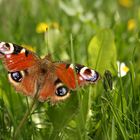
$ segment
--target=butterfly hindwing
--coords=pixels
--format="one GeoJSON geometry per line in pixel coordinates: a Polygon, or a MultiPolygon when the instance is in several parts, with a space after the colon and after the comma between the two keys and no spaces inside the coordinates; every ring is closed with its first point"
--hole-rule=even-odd
{"type": "Polygon", "coordinates": [[[41,101],[48,100],[48,99],[52,101],[50,102],[58,102],[56,101],[67,99],[65,98],[69,97],[70,93],[69,92],[69,88],[60,81],[61,80],[57,78],[59,77],[55,77],[57,76],[53,74],[51,75],[52,74],[48,74],[45,79],[44,85],[43,83],[42,86],[39,92],[39,100],[41,101]]]}
{"type": "Polygon", "coordinates": [[[35,93],[37,89],[37,84],[38,74],[36,73],[37,71],[38,70],[34,67],[29,68],[27,69],[22,71],[8,72],[8,77],[11,84],[15,87],[16,91],[23,93],[25,95],[34,97],[35,93]]]}

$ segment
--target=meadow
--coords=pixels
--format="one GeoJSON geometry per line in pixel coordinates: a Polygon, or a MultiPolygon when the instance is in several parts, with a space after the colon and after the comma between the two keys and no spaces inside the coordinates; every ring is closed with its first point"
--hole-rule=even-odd
{"type": "Polygon", "coordinates": [[[7,73],[1,61],[0,64],[0,140],[8,140],[12,139],[23,140],[140,140],[140,31],[139,27],[140,23],[140,0],[85,0],[64,0],[0,0],[0,41],[9,42],[21,45],[35,52],[38,56],[42,57],[49,53],[50,53],[54,61],[66,61],[66,62],[82,64],[94,69],[100,73],[101,79],[94,85],[89,85],[72,92],[70,97],[66,100],[53,105],[49,102],[41,102],[16,92],[9,82],[7,77],[7,73]]]}

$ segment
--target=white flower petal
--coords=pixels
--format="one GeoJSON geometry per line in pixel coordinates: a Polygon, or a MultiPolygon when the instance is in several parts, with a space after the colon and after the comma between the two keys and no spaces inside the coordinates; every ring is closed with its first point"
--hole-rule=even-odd
{"type": "Polygon", "coordinates": [[[129,70],[129,69],[125,64],[124,62],[120,63],[121,62],[117,61],[118,69],[118,77],[122,77],[126,75],[129,70]]]}

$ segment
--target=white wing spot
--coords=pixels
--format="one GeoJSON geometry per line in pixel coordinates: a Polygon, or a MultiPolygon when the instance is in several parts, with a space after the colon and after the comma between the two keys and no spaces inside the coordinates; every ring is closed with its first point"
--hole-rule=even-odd
{"type": "Polygon", "coordinates": [[[25,53],[26,50],[24,48],[19,52],[21,53],[25,53]]]}
{"type": "Polygon", "coordinates": [[[71,63],[69,67],[72,69],[74,69],[74,65],[72,64],[71,63]]]}

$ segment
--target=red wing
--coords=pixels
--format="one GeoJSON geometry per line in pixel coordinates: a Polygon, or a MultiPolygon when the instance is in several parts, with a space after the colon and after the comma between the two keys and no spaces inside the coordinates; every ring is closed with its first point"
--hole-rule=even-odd
{"type": "Polygon", "coordinates": [[[25,53],[20,53],[18,54],[12,54],[6,55],[3,61],[5,66],[7,70],[11,72],[14,71],[19,71],[24,70],[36,64],[36,62],[37,64],[39,59],[35,54],[31,53],[29,53],[26,57],[25,53]]]}
{"type": "Polygon", "coordinates": [[[39,59],[34,53],[18,45],[10,43],[0,42],[0,59],[2,59],[7,70],[11,72],[16,71],[24,70],[36,64],[37,62],[38,64],[39,59]]]}
{"type": "Polygon", "coordinates": [[[27,69],[22,71],[10,72],[9,72],[8,76],[11,83],[15,88],[18,92],[22,92],[25,95],[34,97],[38,88],[39,88],[38,95],[38,100],[43,101],[45,101],[49,99],[52,101],[50,102],[56,102],[60,100],[63,100],[69,96],[69,88],[66,87],[56,75],[55,71],[52,70],[52,67],[54,67],[53,63],[51,68],[49,69],[47,64],[42,63],[41,65],[35,65],[27,69]]]}
{"type": "Polygon", "coordinates": [[[99,78],[99,75],[97,71],[96,73],[96,71],[82,65],[76,64],[75,66],[72,64],[58,63],[56,69],[56,73],[59,79],[70,89],[76,89],[76,87],[83,86],[90,83],[93,84],[97,82],[99,78]]]}
{"type": "Polygon", "coordinates": [[[69,97],[70,93],[69,94],[69,89],[65,86],[64,85],[58,78],[55,74],[56,73],[51,73],[51,72],[47,74],[45,78],[44,84],[42,84],[42,88],[41,86],[39,93],[39,98],[37,98],[41,101],[45,101],[49,99],[50,101],[54,103],[58,101],[63,100],[69,97]]]}
{"type": "Polygon", "coordinates": [[[8,75],[9,80],[11,84],[15,87],[16,91],[21,92],[25,95],[34,97],[34,95],[36,91],[37,87],[37,82],[38,76],[37,69],[39,68],[35,67],[31,67],[28,69],[23,71],[9,72],[8,75]]]}
{"type": "Polygon", "coordinates": [[[59,63],[57,67],[56,65],[56,73],[60,80],[66,84],[70,89],[75,89],[76,87],[76,83],[75,76],[76,76],[73,69],[69,67],[70,68],[66,68],[67,66],[67,64],[61,63],[60,64],[59,63]]]}

